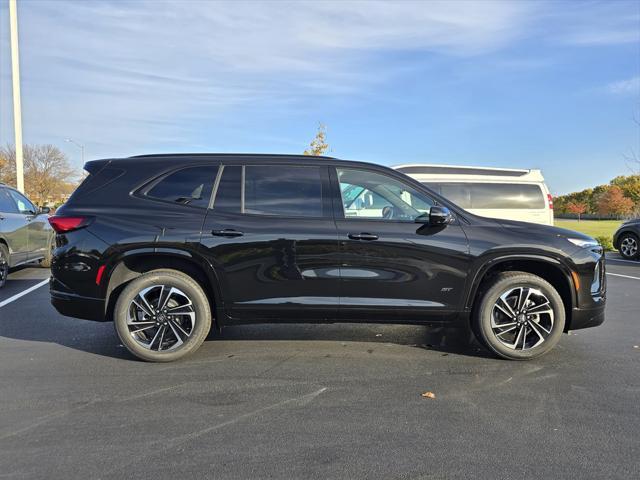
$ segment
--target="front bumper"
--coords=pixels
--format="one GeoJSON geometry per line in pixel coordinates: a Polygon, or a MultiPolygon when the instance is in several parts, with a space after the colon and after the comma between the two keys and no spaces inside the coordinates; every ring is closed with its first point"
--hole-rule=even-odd
{"type": "Polygon", "coordinates": [[[585,309],[577,308],[573,308],[570,324],[568,330],[575,330],[599,326],[605,321],[605,306],[603,301],[601,306],[594,308],[585,309]]]}

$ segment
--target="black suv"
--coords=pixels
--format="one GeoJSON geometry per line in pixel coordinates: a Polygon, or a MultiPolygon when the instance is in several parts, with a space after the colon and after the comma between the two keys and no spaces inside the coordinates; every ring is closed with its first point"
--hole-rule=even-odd
{"type": "Polygon", "coordinates": [[[57,233],[52,269],[51,292],[53,306],[64,315],[100,321],[113,321],[122,343],[138,358],[154,361],[171,361],[193,352],[202,344],[214,321],[217,327],[255,322],[381,322],[462,325],[470,322],[479,340],[498,356],[511,359],[529,359],[546,353],[557,343],[563,331],[600,325],[604,320],[605,270],[603,249],[591,238],[577,232],[520,222],[483,218],[470,214],[405,175],[382,166],[323,157],[272,155],[170,154],[90,161],[84,167],[90,174],[50,221],[57,233]]]}

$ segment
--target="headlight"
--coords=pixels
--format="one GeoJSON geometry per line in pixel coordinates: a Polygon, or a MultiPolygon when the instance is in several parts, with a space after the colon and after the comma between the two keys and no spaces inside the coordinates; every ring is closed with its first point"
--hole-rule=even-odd
{"type": "Polygon", "coordinates": [[[587,240],[583,239],[573,238],[568,238],[566,239],[575,245],[576,245],[583,248],[587,248],[592,247],[599,246],[599,242],[594,239],[587,240]]]}

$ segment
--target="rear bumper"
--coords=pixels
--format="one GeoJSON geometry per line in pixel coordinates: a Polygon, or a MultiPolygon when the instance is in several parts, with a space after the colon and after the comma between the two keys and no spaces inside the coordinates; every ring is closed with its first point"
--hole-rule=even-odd
{"type": "Polygon", "coordinates": [[[107,320],[105,317],[104,299],[85,297],[69,293],[51,290],[51,303],[58,312],[66,316],[89,320],[102,322],[107,320]]]}
{"type": "Polygon", "coordinates": [[[605,321],[605,306],[603,300],[602,304],[594,308],[587,309],[575,308],[572,309],[572,315],[570,324],[568,330],[575,330],[599,326],[605,321]]]}

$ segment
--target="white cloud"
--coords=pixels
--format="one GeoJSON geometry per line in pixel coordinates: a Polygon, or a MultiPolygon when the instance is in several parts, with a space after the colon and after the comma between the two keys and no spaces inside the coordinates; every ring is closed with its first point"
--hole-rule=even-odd
{"type": "Polygon", "coordinates": [[[636,76],[631,78],[614,82],[608,84],[606,88],[608,92],[617,95],[640,95],[640,76],[636,76]]]}
{"type": "MultiPolygon", "coordinates": [[[[25,137],[39,142],[41,137],[62,138],[74,134],[88,143],[129,150],[133,144],[140,149],[158,139],[189,143],[188,123],[223,117],[236,107],[295,106],[310,96],[360,94],[372,85],[388,80],[397,71],[388,63],[381,63],[381,56],[397,50],[466,56],[493,51],[516,38],[530,8],[526,3],[494,1],[426,2],[417,1],[387,2],[322,1],[318,2],[207,2],[201,1],[71,2],[30,1],[19,4],[25,137]]],[[[3,64],[2,76],[9,76],[3,64]]]]}

